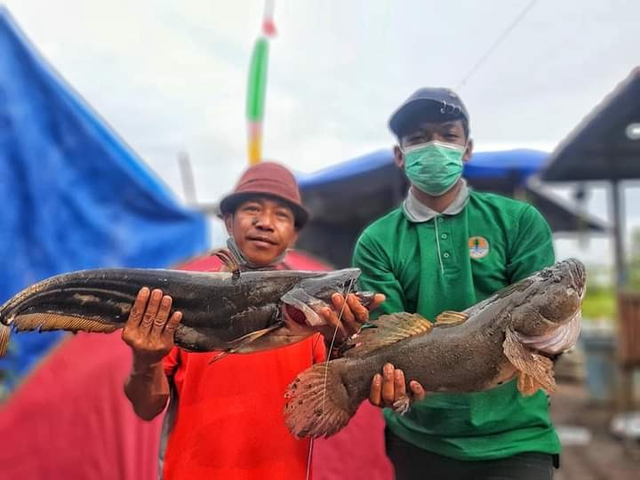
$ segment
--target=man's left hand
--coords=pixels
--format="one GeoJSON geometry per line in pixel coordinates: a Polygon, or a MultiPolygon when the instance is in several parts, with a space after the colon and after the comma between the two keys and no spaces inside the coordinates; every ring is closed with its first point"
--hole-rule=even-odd
{"type": "Polygon", "coordinates": [[[326,307],[320,311],[320,315],[324,318],[327,323],[326,327],[322,329],[322,333],[328,341],[331,341],[335,333],[336,341],[341,342],[345,340],[350,336],[358,332],[362,325],[369,321],[369,312],[379,306],[385,299],[384,294],[376,294],[368,307],[364,307],[355,294],[349,294],[346,299],[341,295],[337,293],[332,296],[333,308],[326,307]]]}

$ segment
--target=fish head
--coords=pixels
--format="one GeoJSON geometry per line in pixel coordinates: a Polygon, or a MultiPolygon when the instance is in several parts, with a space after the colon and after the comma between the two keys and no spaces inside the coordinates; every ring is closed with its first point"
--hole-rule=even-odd
{"type": "Polygon", "coordinates": [[[368,306],[372,301],[374,296],[373,292],[354,292],[355,284],[361,272],[357,267],[320,273],[316,276],[308,277],[301,280],[281,297],[284,317],[286,324],[294,329],[326,326],[324,318],[320,314],[321,310],[332,305],[331,298],[333,294],[338,293],[344,296],[350,293],[355,293],[363,305],[368,306]]]}
{"type": "Polygon", "coordinates": [[[525,280],[525,286],[521,291],[519,305],[515,305],[511,315],[512,321],[511,327],[523,343],[544,353],[555,354],[573,347],[580,332],[581,321],[581,307],[586,291],[586,271],[584,266],[578,259],[567,259],[543,270],[525,280]]]}

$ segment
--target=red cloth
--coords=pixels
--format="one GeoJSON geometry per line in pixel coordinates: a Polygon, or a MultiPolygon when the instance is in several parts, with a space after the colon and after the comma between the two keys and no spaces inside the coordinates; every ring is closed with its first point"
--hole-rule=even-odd
{"type": "Polygon", "coordinates": [[[5,440],[0,451],[0,478],[27,480],[57,479],[74,480],[151,480],[157,478],[157,459],[161,418],[147,423],[136,416],[123,392],[124,381],[131,367],[131,352],[121,339],[121,331],[109,335],[80,333],[65,340],[41,363],[10,398],[0,411],[0,437],[5,440]]]}
{"type": "MultiPolygon", "coordinates": [[[[165,373],[172,375],[177,394],[177,411],[169,436],[164,466],[166,480],[226,478],[238,480],[278,480],[286,478],[305,478],[310,440],[297,440],[290,433],[283,422],[284,391],[297,374],[325,357],[324,343],[318,334],[308,339],[283,348],[252,354],[229,355],[215,364],[209,364],[215,353],[189,353],[176,348],[164,360],[165,373]]],[[[215,257],[180,266],[186,270],[218,270],[221,264],[215,257]]]]}

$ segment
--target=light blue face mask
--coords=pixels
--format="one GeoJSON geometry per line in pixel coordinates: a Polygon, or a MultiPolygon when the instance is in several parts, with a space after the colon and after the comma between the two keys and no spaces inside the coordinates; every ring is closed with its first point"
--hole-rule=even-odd
{"type": "Polygon", "coordinates": [[[455,144],[434,141],[401,149],[405,158],[404,168],[408,178],[418,189],[432,196],[442,195],[451,189],[461,177],[463,168],[463,157],[466,147],[455,144]]]}

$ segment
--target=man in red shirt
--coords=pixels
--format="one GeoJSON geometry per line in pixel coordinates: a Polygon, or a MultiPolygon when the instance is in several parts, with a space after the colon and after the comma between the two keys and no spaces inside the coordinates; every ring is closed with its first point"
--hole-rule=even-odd
{"type": "MultiPolygon", "coordinates": [[[[165,480],[188,479],[305,479],[310,444],[308,440],[296,440],[287,430],[283,420],[284,394],[287,386],[298,373],[326,357],[325,346],[319,334],[287,347],[253,354],[230,355],[210,365],[215,353],[189,353],[174,346],[173,335],[182,317],[179,311],[169,316],[172,299],[161,291],[143,288],[138,295],[123,333],[123,339],[133,350],[133,366],[124,390],[140,418],[149,420],[160,414],[171,399],[164,426],[161,457],[164,461],[161,469],[165,480]]],[[[272,162],[263,162],[247,170],[232,193],[221,201],[220,208],[229,235],[228,252],[244,269],[287,269],[286,252],[293,244],[309,215],[301,204],[299,191],[294,176],[285,168],[272,162]]],[[[338,328],[338,339],[355,332],[368,318],[368,312],[354,296],[349,296],[343,309],[344,297],[335,295],[333,309],[328,308],[322,313],[328,323],[338,328]],[[342,310],[342,323],[336,314],[342,310]]],[[[223,262],[217,261],[210,270],[224,270],[223,262]]],[[[384,297],[379,296],[370,308],[375,308],[384,297]]],[[[334,331],[327,329],[328,340],[334,331]]]]}

